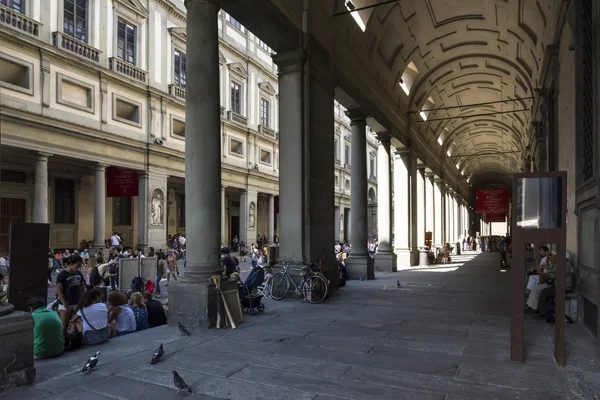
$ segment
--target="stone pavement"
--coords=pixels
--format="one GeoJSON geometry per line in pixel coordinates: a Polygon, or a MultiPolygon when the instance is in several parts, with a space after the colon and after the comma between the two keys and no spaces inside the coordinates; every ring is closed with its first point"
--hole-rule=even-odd
{"type": "Polygon", "coordinates": [[[500,272],[498,253],[476,254],[468,253],[453,258],[454,264],[435,267],[406,269],[396,273],[378,275],[376,280],[367,282],[352,281],[324,304],[310,305],[294,297],[278,302],[266,300],[264,313],[245,320],[236,330],[209,330],[182,338],[175,327],[162,327],[114,339],[104,345],[82,349],[55,359],[36,362],[37,380],[33,387],[0,395],[0,399],[167,399],[184,398],[184,394],[177,395],[170,372],[175,369],[195,391],[188,399],[330,399],[429,399],[452,400],[479,399],[600,399],[600,348],[587,331],[577,324],[567,326],[567,368],[556,368],[552,354],[553,326],[537,318],[527,319],[527,362],[522,364],[509,361],[509,272],[500,272]],[[78,372],[88,358],[97,349],[102,352],[97,370],[87,376],[78,372]],[[164,343],[166,355],[156,366],[148,363],[158,343],[164,343]],[[404,285],[400,290],[396,286],[397,279],[404,285]]]}

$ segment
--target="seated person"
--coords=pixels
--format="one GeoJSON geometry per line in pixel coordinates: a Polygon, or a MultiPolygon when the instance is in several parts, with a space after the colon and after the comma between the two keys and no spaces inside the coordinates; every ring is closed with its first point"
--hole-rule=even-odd
{"type": "Polygon", "coordinates": [[[222,256],[223,274],[230,278],[232,273],[236,271],[236,267],[235,261],[231,255],[230,254],[230,248],[226,247],[222,249],[223,258],[222,256]]]}
{"type": "Polygon", "coordinates": [[[108,295],[108,303],[112,308],[109,314],[109,323],[111,331],[111,337],[122,336],[136,331],[136,322],[133,310],[126,304],[127,300],[127,297],[123,292],[113,291],[108,295]]]}
{"type": "Polygon", "coordinates": [[[83,337],[83,344],[98,344],[108,340],[110,334],[110,330],[108,326],[108,313],[106,305],[102,301],[102,293],[97,289],[93,289],[84,293],[78,306],[78,310],[71,320],[71,323],[74,331],[82,333],[83,337]]]}
{"type": "Polygon", "coordinates": [[[553,285],[553,283],[555,276],[554,270],[555,264],[554,255],[548,252],[545,258],[547,264],[540,264],[537,271],[539,279],[538,284],[532,288],[527,300],[527,306],[525,310],[528,313],[537,313],[538,309],[538,304],[541,291],[553,285]]]}
{"type": "MultiPolygon", "coordinates": [[[[548,310],[548,305],[550,300],[554,298],[556,294],[556,288],[554,284],[548,287],[541,290],[539,296],[537,311],[539,315],[545,316],[548,310]]],[[[567,251],[566,255],[565,266],[565,292],[573,291],[573,267],[570,261],[570,255],[567,251]]]]}
{"type": "Polygon", "coordinates": [[[35,296],[28,301],[28,305],[34,321],[34,358],[39,359],[56,356],[63,353],[65,344],[62,321],[56,312],[47,309],[45,300],[40,296],[35,296]]]}
{"type": "MultiPolygon", "coordinates": [[[[274,268],[271,267],[267,268],[264,280],[262,284],[263,287],[267,287],[270,281],[273,276],[273,269],[274,268]]],[[[345,272],[345,266],[343,266],[344,270],[345,272]]],[[[346,277],[343,278],[346,279],[346,277]]]]}
{"type": "Polygon", "coordinates": [[[145,305],[143,301],[143,297],[141,292],[134,292],[131,296],[130,306],[133,311],[135,318],[136,327],[135,332],[143,330],[148,329],[148,312],[145,305]]]}
{"type": "Polygon", "coordinates": [[[161,303],[157,300],[152,300],[152,294],[148,292],[143,292],[143,300],[145,304],[147,310],[148,316],[148,324],[149,328],[165,325],[167,322],[165,311],[161,303]]]}
{"type": "Polygon", "coordinates": [[[527,274],[528,278],[527,289],[530,290],[537,285],[540,279],[539,275],[539,271],[545,269],[547,264],[548,264],[547,260],[547,256],[549,252],[549,248],[546,246],[540,246],[539,253],[541,258],[540,265],[534,270],[529,270],[527,274]]]}

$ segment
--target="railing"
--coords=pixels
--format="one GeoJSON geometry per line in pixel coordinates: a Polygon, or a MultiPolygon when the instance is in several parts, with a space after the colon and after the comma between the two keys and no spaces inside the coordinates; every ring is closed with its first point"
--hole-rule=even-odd
{"type": "Polygon", "coordinates": [[[258,125],[258,131],[263,134],[271,138],[276,139],[276,132],[273,130],[263,125],[258,125]]]}
{"type": "Polygon", "coordinates": [[[119,59],[115,57],[109,58],[109,68],[114,71],[127,76],[133,79],[141,82],[146,84],[147,77],[147,73],[141,69],[131,64],[119,59]]]}
{"type": "Polygon", "coordinates": [[[221,116],[225,116],[225,107],[221,106],[220,107],[220,114],[221,116]]]}
{"type": "Polygon", "coordinates": [[[234,122],[238,123],[242,125],[247,126],[247,117],[241,115],[235,112],[230,110],[229,112],[228,110],[228,119],[234,122]]]}
{"type": "Polygon", "coordinates": [[[178,85],[174,84],[170,84],[169,86],[168,84],[168,90],[169,94],[184,100],[186,99],[186,89],[178,85]]]}
{"type": "Polygon", "coordinates": [[[53,45],[58,48],[62,48],[79,56],[98,63],[99,61],[99,57],[102,52],[99,50],[87,44],[62,33],[57,31],[52,34],[53,41],[53,45]]]}
{"type": "Polygon", "coordinates": [[[23,32],[27,33],[36,37],[40,36],[39,35],[40,28],[42,24],[22,14],[15,11],[8,7],[0,5],[0,24],[6,25],[23,32]]]}

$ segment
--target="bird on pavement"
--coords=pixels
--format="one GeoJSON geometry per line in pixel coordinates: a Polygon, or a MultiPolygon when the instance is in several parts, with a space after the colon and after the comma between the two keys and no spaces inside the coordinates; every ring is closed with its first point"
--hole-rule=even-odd
{"type": "Polygon", "coordinates": [[[177,388],[178,392],[182,390],[192,393],[192,390],[179,375],[176,371],[172,371],[174,384],[177,388]]]}
{"type": "Polygon", "coordinates": [[[98,351],[94,354],[96,355],[91,356],[83,368],[82,371],[83,372],[92,371],[90,370],[94,369],[97,364],[98,360],[98,355],[102,354],[100,353],[102,352],[98,351]]]}
{"type": "Polygon", "coordinates": [[[190,332],[186,329],[186,327],[179,322],[178,324],[179,328],[179,330],[183,336],[184,335],[190,336],[190,332]]]}
{"type": "Polygon", "coordinates": [[[398,279],[397,282],[397,288],[402,288],[402,286],[400,282],[399,281],[398,279]]]}
{"type": "Polygon", "coordinates": [[[156,364],[162,357],[164,355],[163,344],[161,343],[158,349],[156,349],[153,355],[151,360],[151,364],[156,364]]]}

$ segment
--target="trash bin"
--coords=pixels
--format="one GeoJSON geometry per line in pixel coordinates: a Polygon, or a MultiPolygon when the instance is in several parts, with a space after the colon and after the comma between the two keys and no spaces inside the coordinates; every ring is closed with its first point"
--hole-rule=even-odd
{"type": "Polygon", "coordinates": [[[419,248],[419,266],[429,266],[429,249],[426,247],[423,247],[419,248]]]}
{"type": "Polygon", "coordinates": [[[461,255],[461,244],[462,243],[458,242],[456,244],[456,255],[461,255]]]}

